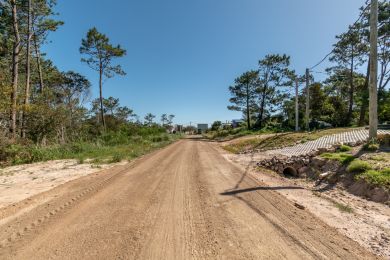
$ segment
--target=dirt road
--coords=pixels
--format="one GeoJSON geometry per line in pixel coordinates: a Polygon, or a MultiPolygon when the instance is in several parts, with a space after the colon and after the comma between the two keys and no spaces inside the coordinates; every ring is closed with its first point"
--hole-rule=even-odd
{"type": "Polygon", "coordinates": [[[213,144],[198,140],[181,140],[173,145],[149,155],[129,165],[121,166],[73,181],[42,194],[0,210],[0,259],[7,259],[271,259],[361,259],[375,258],[351,240],[341,235],[305,210],[299,209],[275,191],[279,189],[289,189],[293,187],[268,187],[252,178],[246,171],[226,161],[213,144]]]}

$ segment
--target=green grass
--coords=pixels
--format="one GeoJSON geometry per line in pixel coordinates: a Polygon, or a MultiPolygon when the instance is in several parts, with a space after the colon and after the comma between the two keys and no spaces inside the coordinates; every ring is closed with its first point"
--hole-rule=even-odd
{"type": "Polygon", "coordinates": [[[347,168],[347,171],[351,173],[361,173],[372,169],[371,165],[368,162],[360,160],[361,159],[356,159],[352,161],[347,168]]]}
{"type": "Polygon", "coordinates": [[[363,148],[363,149],[367,151],[374,152],[378,150],[379,148],[379,144],[373,143],[368,143],[364,145],[363,148]]]}
{"type": "Polygon", "coordinates": [[[230,129],[223,130],[211,131],[203,135],[205,137],[211,140],[222,141],[226,141],[235,139],[240,137],[247,136],[264,134],[269,133],[273,133],[276,131],[268,129],[254,130],[249,130],[243,127],[240,128],[230,129]]]}
{"type": "Polygon", "coordinates": [[[390,168],[384,168],[386,169],[378,170],[369,170],[360,174],[355,177],[358,179],[362,179],[373,185],[384,187],[388,189],[390,189],[390,168]]]}
{"type": "Polygon", "coordinates": [[[23,145],[13,144],[1,149],[0,153],[1,159],[1,166],[5,166],[31,163],[45,161],[63,159],[77,159],[78,163],[83,164],[87,159],[91,160],[93,164],[106,163],[114,163],[125,159],[130,160],[169,144],[181,137],[180,135],[172,135],[165,133],[160,133],[141,136],[137,135],[133,136],[128,136],[122,133],[109,133],[94,142],[78,142],[62,145],[43,146],[33,145],[23,145]]]}
{"type": "Polygon", "coordinates": [[[383,156],[374,156],[370,158],[371,160],[378,161],[384,161],[386,158],[383,156]]]}
{"type": "Polygon", "coordinates": [[[115,163],[120,162],[124,159],[124,155],[122,154],[114,154],[110,160],[109,159],[109,163],[115,163]]]}
{"type": "Polygon", "coordinates": [[[352,129],[350,128],[336,128],[334,129],[329,129],[307,133],[302,132],[296,133],[283,133],[277,134],[273,136],[269,136],[265,138],[261,138],[255,137],[243,140],[237,140],[237,142],[233,141],[233,143],[223,146],[224,149],[230,152],[235,153],[239,153],[244,151],[257,149],[264,150],[270,150],[283,147],[292,146],[298,143],[303,143],[314,140],[324,136],[349,131],[352,129]]]}
{"type": "Polygon", "coordinates": [[[353,149],[349,146],[345,145],[341,145],[339,149],[341,152],[347,152],[352,150],[353,149]]]}
{"type": "Polygon", "coordinates": [[[352,213],[353,213],[353,209],[348,205],[343,204],[338,202],[334,202],[335,207],[337,207],[341,212],[352,213]]]}
{"type": "Polygon", "coordinates": [[[335,160],[339,162],[344,165],[346,165],[350,163],[355,160],[355,157],[353,155],[346,153],[341,152],[337,153],[324,153],[320,155],[321,157],[326,159],[335,160]]]}

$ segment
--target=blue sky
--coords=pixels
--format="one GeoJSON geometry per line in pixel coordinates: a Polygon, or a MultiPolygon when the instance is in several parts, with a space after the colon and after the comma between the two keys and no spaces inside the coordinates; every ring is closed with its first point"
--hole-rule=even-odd
{"type": "MultiPolygon", "coordinates": [[[[249,69],[256,69],[258,60],[270,53],[285,53],[291,56],[293,69],[300,73],[304,73],[305,68],[313,65],[331,50],[335,35],[345,31],[348,25],[356,20],[363,0],[191,0],[65,0],[59,0],[56,10],[65,24],[57,32],[50,34],[50,43],[43,48],[47,56],[53,60],[60,70],[74,70],[86,76],[93,84],[92,94],[95,98],[98,94],[98,74],[80,62],[79,46],[89,28],[95,26],[109,37],[114,44],[121,44],[127,51],[127,57],[118,60],[126,72],[128,76],[109,79],[104,86],[104,96],[119,97],[122,105],[130,106],[142,119],[146,113],[150,112],[160,117],[161,113],[176,114],[175,122],[183,124],[231,120],[242,117],[240,113],[227,110],[229,97],[228,86],[233,83],[234,78],[249,69]]],[[[316,70],[322,70],[323,66],[316,70]]]]}

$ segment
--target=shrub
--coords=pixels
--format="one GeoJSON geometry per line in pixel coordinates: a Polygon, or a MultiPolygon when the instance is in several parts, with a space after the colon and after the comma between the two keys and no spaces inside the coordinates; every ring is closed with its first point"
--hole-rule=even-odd
{"type": "Polygon", "coordinates": [[[369,183],[380,186],[385,187],[389,189],[390,187],[390,168],[387,168],[379,171],[377,170],[370,170],[361,174],[357,176],[357,179],[363,179],[367,181],[369,183]]]}
{"type": "Polygon", "coordinates": [[[363,147],[364,150],[373,152],[378,150],[379,148],[379,144],[377,140],[375,139],[371,139],[373,140],[369,140],[363,147]]]}
{"type": "Polygon", "coordinates": [[[351,151],[352,148],[349,146],[345,145],[341,145],[339,149],[341,152],[346,152],[351,151]]]}
{"type": "Polygon", "coordinates": [[[372,168],[368,162],[357,159],[353,161],[352,161],[347,168],[347,171],[353,173],[362,173],[366,171],[371,170],[372,168]]]}
{"type": "Polygon", "coordinates": [[[165,141],[169,141],[169,136],[166,134],[162,134],[164,135],[152,136],[151,141],[155,143],[163,142],[165,141]]]}
{"type": "Polygon", "coordinates": [[[78,165],[79,164],[83,164],[85,161],[86,160],[82,157],[79,157],[77,160],[78,165]]]}
{"type": "Polygon", "coordinates": [[[379,145],[377,144],[366,144],[363,146],[364,150],[368,151],[373,152],[377,151],[379,149],[379,145]]]}
{"type": "Polygon", "coordinates": [[[118,154],[114,154],[114,155],[109,162],[110,163],[114,163],[121,162],[123,158],[123,155],[116,153],[118,154]]]}

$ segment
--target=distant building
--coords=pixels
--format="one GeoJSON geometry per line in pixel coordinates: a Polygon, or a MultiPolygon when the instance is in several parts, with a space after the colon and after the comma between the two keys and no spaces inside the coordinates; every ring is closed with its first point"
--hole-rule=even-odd
{"type": "Polygon", "coordinates": [[[174,133],[179,133],[183,132],[183,125],[175,125],[174,130],[173,129],[174,133]]]}
{"type": "Polygon", "coordinates": [[[208,124],[198,124],[197,126],[197,130],[198,134],[201,134],[207,131],[208,129],[208,124]]]}
{"type": "Polygon", "coordinates": [[[242,126],[243,123],[244,125],[244,120],[240,119],[234,119],[233,121],[232,119],[232,124],[231,124],[233,128],[236,128],[242,126]]]}

